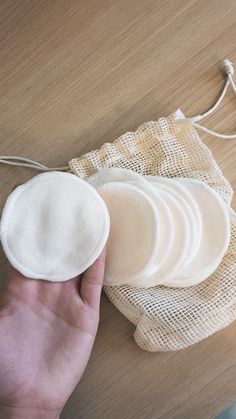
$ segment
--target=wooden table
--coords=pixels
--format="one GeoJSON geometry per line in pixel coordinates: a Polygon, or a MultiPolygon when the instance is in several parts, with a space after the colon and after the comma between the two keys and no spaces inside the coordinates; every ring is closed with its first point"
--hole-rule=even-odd
{"type": "MultiPolygon", "coordinates": [[[[52,166],[63,165],[70,159],[116,138],[123,132],[137,128],[143,121],[169,114],[179,107],[188,115],[202,112],[215,100],[224,81],[218,65],[225,56],[236,61],[235,27],[236,13],[235,0],[157,0],[66,0],[1,0],[0,9],[0,154],[27,156],[52,166]]],[[[236,329],[235,324],[194,346],[176,353],[147,353],[136,347],[132,335],[135,329],[112,305],[103,295],[100,327],[92,356],[82,380],[69,401],[62,415],[62,419],[211,419],[236,398],[236,329]]],[[[204,135],[203,139],[234,188],[236,184],[235,161],[236,142],[223,140],[204,135]]],[[[208,127],[225,132],[235,131],[235,97],[230,92],[221,107],[206,123],[208,127]]],[[[1,195],[1,207],[14,184],[23,182],[34,175],[34,171],[0,166],[1,195]]],[[[5,272],[6,259],[1,251],[1,277],[5,272]]]]}

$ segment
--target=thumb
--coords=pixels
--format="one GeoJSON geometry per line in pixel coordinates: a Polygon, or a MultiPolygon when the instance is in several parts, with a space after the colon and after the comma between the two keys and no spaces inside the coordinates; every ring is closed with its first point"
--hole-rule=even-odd
{"type": "Polygon", "coordinates": [[[99,309],[101,293],[104,276],[106,248],[105,247],[101,254],[98,258],[84,273],[82,279],[80,290],[80,295],[83,301],[91,307],[97,310],[99,309]]]}

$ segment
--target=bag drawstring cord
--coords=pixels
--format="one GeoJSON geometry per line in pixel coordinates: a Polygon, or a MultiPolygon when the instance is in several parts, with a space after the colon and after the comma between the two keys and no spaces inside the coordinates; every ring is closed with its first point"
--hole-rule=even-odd
{"type": "MultiPolygon", "coordinates": [[[[236,95],[236,85],[233,79],[234,69],[232,62],[227,59],[224,59],[223,63],[227,76],[226,82],[221,94],[213,106],[207,111],[205,113],[188,118],[191,122],[194,127],[213,136],[220,138],[227,139],[232,139],[236,138],[236,134],[224,134],[213,131],[197,123],[208,116],[214,112],[218,108],[225,96],[230,85],[236,95]]],[[[42,172],[55,171],[69,171],[71,167],[67,166],[50,168],[42,164],[30,159],[22,157],[16,156],[0,156],[0,163],[13,166],[17,166],[29,168],[37,170],[42,172]]]]}
{"type": "Polygon", "coordinates": [[[22,157],[16,156],[0,156],[0,163],[8,165],[15,166],[24,167],[34,169],[42,172],[55,171],[69,171],[69,166],[60,167],[50,168],[42,164],[30,159],[22,157]]]}
{"type": "Polygon", "coordinates": [[[230,85],[236,95],[236,85],[233,79],[234,69],[232,62],[227,59],[226,58],[223,62],[224,69],[227,75],[227,79],[221,94],[213,106],[207,111],[205,113],[188,118],[192,123],[192,124],[195,128],[207,133],[211,135],[219,138],[228,139],[234,139],[236,138],[236,134],[225,134],[216,132],[209,129],[196,122],[200,121],[213,113],[219,106],[224,98],[229,87],[230,85]]]}

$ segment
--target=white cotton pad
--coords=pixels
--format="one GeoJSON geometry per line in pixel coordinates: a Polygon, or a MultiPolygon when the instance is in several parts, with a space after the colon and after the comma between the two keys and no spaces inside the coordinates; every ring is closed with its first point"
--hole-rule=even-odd
{"type": "Polygon", "coordinates": [[[171,211],[171,216],[173,220],[172,228],[173,236],[172,245],[168,256],[159,267],[158,271],[157,271],[145,278],[145,276],[131,285],[133,285],[145,288],[153,287],[173,278],[185,261],[189,246],[190,235],[189,230],[188,222],[186,219],[185,213],[181,206],[171,193],[167,191],[155,182],[151,182],[151,184],[157,193],[164,201],[171,211]]]}
{"type": "MultiPolygon", "coordinates": [[[[158,234],[158,241],[156,251],[155,261],[156,269],[155,273],[157,272],[160,266],[164,264],[169,255],[171,251],[173,246],[174,234],[174,219],[171,210],[162,197],[161,194],[156,192],[152,185],[148,182],[126,181],[125,183],[131,184],[141,190],[148,195],[153,202],[156,207],[158,214],[159,221],[158,234]]],[[[148,285],[148,278],[141,278],[140,280],[134,281],[133,280],[132,285],[144,287],[148,285]]]]}
{"type": "Polygon", "coordinates": [[[189,248],[187,253],[186,258],[181,269],[190,264],[197,252],[199,248],[201,239],[202,229],[202,221],[200,212],[199,207],[186,187],[179,182],[174,179],[167,178],[158,176],[146,176],[146,180],[154,181],[161,185],[166,190],[170,192],[178,201],[182,207],[186,215],[186,219],[188,222],[190,233],[190,239],[189,248]]]}
{"type": "Polygon", "coordinates": [[[147,194],[140,190],[136,187],[122,182],[109,182],[98,188],[99,192],[106,203],[109,211],[111,224],[110,229],[110,233],[107,245],[106,263],[104,285],[117,285],[130,283],[142,276],[150,275],[156,269],[155,260],[156,252],[158,241],[158,214],[154,204],[147,194]]]}
{"type": "Polygon", "coordinates": [[[185,287],[198,284],[206,279],[216,270],[222,259],[228,247],[230,240],[230,223],[227,208],[222,200],[215,191],[202,182],[191,179],[179,179],[175,179],[188,190],[197,204],[201,213],[202,223],[202,232],[200,245],[198,251],[190,265],[186,266],[181,273],[176,276],[172,281],[168,281],[167,286],[180,287],[185,287]]]}
{"type": "Polygon", "coordinates": [[[106,243],[109,232],[109,215],[106,205],[96,190],[83,180],[73,174],[58,172],[50,172],[36,176],[24,184],[16,188],[9,196],[4,207],[0,226],[1,242],[6,255],[11,264],[25,276],[32,278],[54,281],[64,281],[74,277],[86,270],[96,259],[100,254],[106,243]]]}
{"type": "Polygon", "coordinates": [[[143,176],[131,170],[119,168],[106,168],[97,172],[86,179],[90,184],[96,188],[108,182],[115,182],[136,181],[142,183],[148,183],[143,176]]]}

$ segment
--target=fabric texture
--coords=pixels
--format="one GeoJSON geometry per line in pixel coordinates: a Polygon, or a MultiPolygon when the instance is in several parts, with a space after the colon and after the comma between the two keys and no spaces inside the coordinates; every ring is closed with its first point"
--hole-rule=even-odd
{"type": "Polygon", "coordinates": [[[104,280],[104,284],[111,286],[125,284],[131,284],[134,280],[148,276],[157,269],[156,260],[156,254],[158,250],[159,239],[158,228],[158,213],[153,202],[145,193],[134,186],[126,183],[118,182],[111,182],[103,185],[97,189],[108,207],[110,218],[110,232],[107,244],[106,253],[106,266],[104,280]]]}
{"type": "Polygon", "coordinates": [[[149,351],[163,351],[178,350],[200,341],[231,323],[236,318],[236,263],[235,259],[236,247],[236,214],[230,207],[233,194],[231,186],[225,178],[216,163],[210,151],[201,141],[191,121],[185,118],[180,110],[173,115],[144,123],[134,132],[127,132],[112,143],[106,143],[98,150],[92,151],[79,158],[70,161],[70,170],[84,179],[99,170],[106,167],[118,167],[130,169],[142,175],[157,175],[167,177],[181,177],[201,180],[215,190],[224,201],[228,209],[231,223],[231,240],[227,251],[220,265],[209,279],[198,285],[184,289],[178,288],[169,288],[162,286],[145,289],[132,288],[128,286],[104,287],[105,292],[114,305],[136,326],[134,337],[137,344],[143,349],[149,351]]]}
{"type": "Polygon", "coordinates": [[[150,176],[146,178],[162,184],[170,190],[174,192],[174,196],[182,197],[181,201],[185,203],[184,208],[186,209],[186,213],[187,217],[188,217],[191,241],[188,253],[188,256],[184,264],[184,267],[191,262],[194,258],[199,248],[201,242],[202,230],[202,220],[200,211],[199,206],[196,200],[190,193],[188,190],[187,185],[181,185],[179,181],[167,178],[161,177],[154,177],[150,176]]]}
{"type": "Polygon", "coordinates": [[[110,220],[107,208],[97,191],[87,183],[71,173],[49,172],[34,177],[22,185],[18,186],[9,196],[3,210],[0,226],[1,242],[6,255],[11,264],[24,275],[30,278],[60,282],[71,279],[83,272],[95,261],[102,251],[106,243],[109,234],[110,220]]]}

